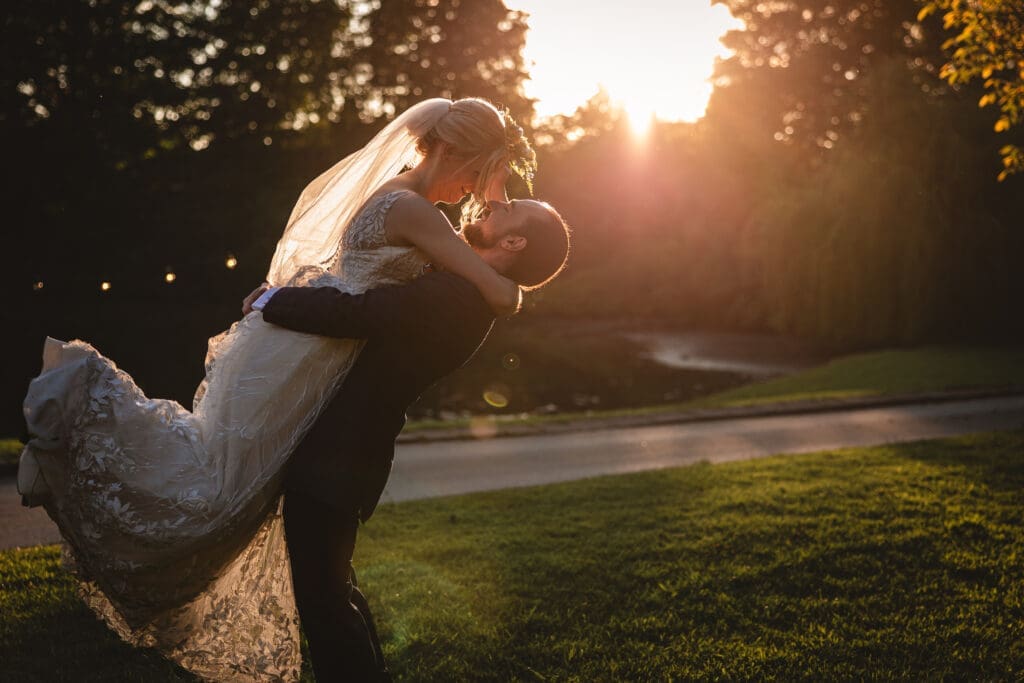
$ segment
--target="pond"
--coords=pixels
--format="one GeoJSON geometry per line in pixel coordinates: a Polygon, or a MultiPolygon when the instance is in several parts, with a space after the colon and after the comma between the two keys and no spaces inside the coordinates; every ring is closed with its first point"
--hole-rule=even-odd
{"type": "Polygon", "coordinates": [[[755,381],[790,373],[822,362],[828,358],[809,344],[791,338],[771,335],[723,333],[674,329],[646,321],[557,319],[524,315],[497,322],[489,338],[468,364],[427,391],[409,410],[410,419],[444,419],[483,414],[537,414],[625,408],[684,402],[755,381]]]}

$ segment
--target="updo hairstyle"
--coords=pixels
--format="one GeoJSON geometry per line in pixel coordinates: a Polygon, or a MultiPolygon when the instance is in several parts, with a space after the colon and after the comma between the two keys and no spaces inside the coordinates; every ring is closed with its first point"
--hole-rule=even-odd
{"type": "Polygon", "coordinates": [[[440,142],[448,144],[458,155],[468,159],[483,158],[483,164],[471,197],[462,208],[462,222],[466,223],[478,219],[484,208],[484,191],[494,173],[504,165],[510,166],[513,172],[522,177],[532,192],[532,177],[536,167],[536,156],[522,129],[506,110],[500,110],[486,100],[479,98],[464,98],[452,102],[447,112],[424,134],[417,139],[417,151],[425,157],[432,153],[440,142]]]}

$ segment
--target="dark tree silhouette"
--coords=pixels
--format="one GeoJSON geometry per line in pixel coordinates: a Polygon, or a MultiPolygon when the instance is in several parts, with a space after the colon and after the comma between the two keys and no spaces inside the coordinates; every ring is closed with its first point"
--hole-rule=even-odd
{"type": "Polygon", "coordinates": [[[532,111],[519,86],[526,74],[520,54],[526,28],[522,14],[509,11],[500,0],[426,2],[422,0],[387,2],[376,9],[369,3],[292,0],[231,1],[176,4],[163,0],[123,3],[112,0],[14,0],[5,17],[1,36],[8,57],[0,65],[0,120],[9,133],[30,131],[61,146],[64,158],[78,154],[119,168],[187,144],[197,151],[224,140],[289,138],[310,129],[340,123],[373,122],[427,96],[479,95],[507,103],[521,117],[532,111]]]}
{"type": "Polygon", "coordinates": [[[527,28],[525,17],[521,12],[509,11],[501,0],[389,0],[368,17],[367,37],[371,42],[357,54],[368,81],[367,98],[376,107],[387,107],[389,111],[400,111],[416,101],[433,96],[449,97],[480,96],[505,104],[523,122],[532,114],[532,103],[523,95],[521,85],[527,74],[521,52],[527,28]]]}

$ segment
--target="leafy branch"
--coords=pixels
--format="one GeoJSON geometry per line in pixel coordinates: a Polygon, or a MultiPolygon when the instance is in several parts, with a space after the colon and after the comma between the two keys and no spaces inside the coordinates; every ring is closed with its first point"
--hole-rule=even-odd
{"type": "MultiPolygon", "coordinates": [[[[950,60],[940,69],[940,76],[954,86],[982,79],[985,93],[978,102],[980,107],[997,105],[1001,113],[994,126],[995,132],[1005,132],[1018,125],[1024,117],[1024,14],[1019,0],[927,0],[918,14],[918,22],[933,14],[942,15],[944,29],[957,32],[942,45],[950,60]]],[[[1001,148],[1003,168],[998,177],[1001,182],[1010,175],[1024,170],[1024,153],[1017,145],[1009,144],[1001,148]]]]}

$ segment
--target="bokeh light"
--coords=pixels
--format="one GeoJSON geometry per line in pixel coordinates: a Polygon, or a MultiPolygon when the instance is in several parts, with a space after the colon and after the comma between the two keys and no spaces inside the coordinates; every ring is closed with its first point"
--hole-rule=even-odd
{"type": "Polygon", "coordinates": [[[507,394],[507,389],[501,386],[492,386],[483,392],[483,399],[489,406],[500,409],[506,408],[509,404],[509,400],[507,394]]]}
{"type": "Polygon", "coordinates": [[[110,291],[112,287],[112,284],[108,281],[102,281],[100,284],[100,290],[104,292],[110,291]]]}

